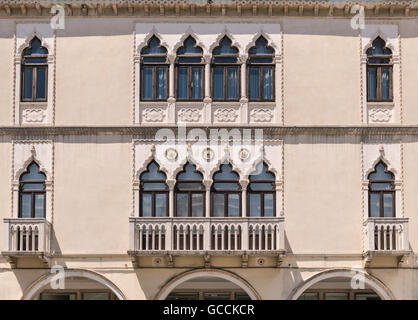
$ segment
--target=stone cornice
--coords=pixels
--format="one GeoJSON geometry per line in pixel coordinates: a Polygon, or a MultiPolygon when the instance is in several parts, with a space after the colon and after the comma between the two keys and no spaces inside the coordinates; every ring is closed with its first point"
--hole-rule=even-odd
{"type": "MultiPolygon", "coordinates": [[[[346,135],[363,136],[388,135],[393,136],[418,135],[418,126],[299,126],[295,127],[291,126],[252,126],[244,125],[242,126],[194,126],[187,127],[187,129],[200,128],[209,133],[209,129],[219,129],[224,128],[229,130],[234,128],[243,129],[263,129],[264,138],[268,140],[267,136],[300,135],[331,135],[342,136],[346,135]]],[[[172,128],[175,133],[177,130],[177,126],[168,124],[163,127],[125,126],[82,126],[49,127],[45,126],[39,127],[0,127],[0,135],[23,137],[71,135],[131,135],[140,137],[146,140],[153,140],[156,132],[162,128],[172,128]]]]}
{"type": "Polygon", "coordinates": [[[313,16],[325,17],[334,16],[351,17],[350,8],[356,4],[360,4],[365,7],[365,13],[367,17],[375,17],[396,18],[414,16],[418,16],[418,2],[413,0],[393,0],[389,1],[369,0],[350,1],[334,0],[231,0],[179,0],[175,1],[169,0],[73,0],[0,0],[0,17],[46,17],[51,16],[50,10],[53,5],[59,4],[65,7],[67,16],[90,16],[94,17],[101,16],[160,16],[175,17],[179,16],[192,17],[241,17],[313,16]]]}

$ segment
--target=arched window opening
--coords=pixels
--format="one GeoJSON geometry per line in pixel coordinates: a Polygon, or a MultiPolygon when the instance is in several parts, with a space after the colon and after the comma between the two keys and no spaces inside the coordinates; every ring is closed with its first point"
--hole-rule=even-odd
{"type": "Polygon", "coordinates": [[[142,85],[141,96],[141,100],[165,100],[168,96],[168,74],[169,64],[167,58],[167,50],[160,45],[160,41],[156,36],[152,36],[148,43],[148,45],[141,50],[141,81],[142,85]]]}
{"type": "Polygon", "coordinates": [[[240,68],[238,64],[238,49],[232,46],[231,40],[226,35],[220,42],[219,46],[214,49],[212,53],[213,57],[212,62],[212,90],[213,100],[218,101],[237,101],[239,98],[240,68]]]}
{"type": "Polygon", "coordinates": [[[30,46],[23,51],[21,67],[21,100],[24,102],[43,102],[47,101],[47,88],[48,66],[47,60],[48,56],[48,50],[41,46],[41,42],[36,36],[30,41],[30,46]]]}
{"type": "Polygon", "coordinates": [[[395,199],[394,176],[391,172],[387,170],[387,166],[384,162],[380,161],[375,167],[375,171],[371,172],[368,177],[369,181],[369,217],[395,217],[395,199]]]}
{"type": "Polygon", "coordinates": [[[177,78],[176,84],[177,100],[203,100],[204,75],[203,51],[200,47],[196,45],[196,40],[190,36],[185,39],[182,47],[177,50],[176,68],[177,78]]]}
{"type": "Polygon", "coordinates": [[[196,166],[189,162],[183,167],[183,171],[177,175],[177,182],[175,188],[175,199],[176,217],[204,217],[205,199],[205,189],[202,182],[203,178],[202,174],[196,170],[196,166]]]}
{"type": "Polygon", "coordinates": [[[255,46],[249,49],[249,57],[247,65],[247,88],[248,96],[250,101],[274,101],[274,62],[274,49],[268,45],[267,40],[261,35],[255,43],[255,46]]]}
{"type": "Polygon", "coordinates": [[[34,161],[29,164],[27,171],[20,176],[19,195],[19,218],[45,218],[46,197],[45,186],[46,175],[40,171],[40,168],[37,163],[34,161]]]}
{"type": "Polygon", "coordinates": [[[158,164],[153,160],[147,167],[147,171],[143,172],[140,177],[140,217],[164,217],[168,216],[168,187],[166,183],[166,176],[164,172],[160,171],[158,164]]]}
{"type": "Polygon", "coordinates": [[[236,172],[232,171],[232,166],[229,164],[222,164],[219,171],[214,174],[211,194],[212,198],[212,217],[237,217],[241,216],[241,187],[239,183],[239,176],[236,172]]]}
{"type": "Polygon", "coordinates": [[[392,69],[393,71],[392,51],[386,47],[385,41],[382,38],[378,37],[372,42],[372,47],[367,50],[367,97],[368,101],[393,101],[392,69]]]}
{"type": "Polygon", "coordinates": [[[256,172],[249,176],[248,195],[248,199],[249,217],[275,217],[275,203],[276,199],[275,192],[275,175],[268,171],[268,167],[264,162],[260,162],[256,168],[256,172]]]}

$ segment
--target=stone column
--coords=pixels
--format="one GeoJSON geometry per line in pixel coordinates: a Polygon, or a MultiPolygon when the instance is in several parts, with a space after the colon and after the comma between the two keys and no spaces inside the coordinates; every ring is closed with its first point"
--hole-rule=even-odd
{"type": "Polygon", "coordinates": [[[203,180],[203,184],[204,184],[206,190],[205,195],[205,217],[209,218],[211,215],[211,206],[210,201],[211,199],[210,194],[212,183],[213,181],[210,179],[206,179],[208,180],[203,180]]]}
{"type": "Polygon", "coordinates": [[[249,183],[249,180],[245,179],[243,179],[239,181],[242,191],[242,198],[241,209],[242,207],[241,213],[241,217],[247,217],[247,187],[249,183]]]}
{"type": "Polygon", "coordinates": [[[248,123],[248,107],[247,86],[247,76],[246,65],[248,57],[248,55],[240,55],[239,60],[241,64],[240,76],[241,94],[240,102],[241,114],[241,122],[244,123],[248,123]]]}
{"type": "Polygon", "coordinates": [[[169,216],[170,218],[174,217],[174,188],[176,181],[177,180],[167,180],[166,182],[169,188],[169,216]]]}

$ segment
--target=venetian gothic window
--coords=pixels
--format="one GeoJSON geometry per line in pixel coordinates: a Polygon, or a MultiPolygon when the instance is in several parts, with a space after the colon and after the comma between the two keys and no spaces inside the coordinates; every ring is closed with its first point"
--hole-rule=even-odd
{"type": "Polygon", "coordinates": [[[160,41],[156,36],[152,36],[148,42],[148,45],[141,50],[141,81],[142,85],[141,94],[141,100],[166,100],[168,96],[168,80],[169,64],[167,58],[167,50],[160,45],[160,41]]]}
{"type": "Polygon", "coordinates": [[[274,101],[274,49],[268,45],[267,40],[261,35],[255,43],[255,46],[249,49],[249,56],[247,64],[247,94],[250,101],[274,101]]]}
{"type": "Polygon", "coordinates": [[[372,47],[367,50],[367,97],[368,101],[379,101],[384,102],[393,100],[392,72],[393,68],[392,55],[392,51],[386,47],[385,41],[382,38],[378,37],[372,42],[372,47]]]}
{"type": "Polygon", "coordinates": [[[213,175],[213,180],[211,196],[212,203],[211,207],[212,209],[212,217],[237,217],[241,216],[241,188],[239,182],[239,175],[232,170],[232,166],[229,164],[222,164],[219,171],[213,175]]]}
{"type": "Polygon", "coordinates": [[[368,177],[369,181],[369,217],[395,217],[395,196],[394,177],[393,173],[387,170],[387,166],[384,162],[380,161],[375,167],[375,171],[371,172],[368,177]]]}
{"type": "Polygon", "coordinates": [[[203,100],[204,72],[203,51],[196,43],[195,39],[191,35],[185,39],[182,47],[177,50],[176,67],[176,94],[177,100],[195,100],[199,101],[203,100]]]}
{"type": "Polygon", "coordinates": [[[226,35],[220,42],[219,46],[215,48],[212,53],[213,56],[212,61],[212,96],[214,101],[236,101],[239,99],[240,67],[238,64],[238,49],[232,46],[231,40],[226,35]]]}
{"type": "Polygon", "coordinates": [[[166,176],[164,172],[160,171],[159,165],[155,161],[151,161],[147,167],[147,170],[141,174],[140,179],[140,217],[164,217],[168,216],[168,187],[166,183],[166,176]]]}
{"type": "Polygon", "coordinates": [[[257,167],[256,174],[249,176],[249,183],[247,191],[248,203],[248,212],[250,217],[275,217],[275,175],[268,171],[268,167],[264,162],[260,163],[257,167]]]}
{"type": "Polygon", "coordinates": [[[203,175],[196,170],[196,166],[189,162],[184,165],[183,171],[178,174],[176,180],[177,180],[175,188],[175,212],[177,217],[204,217],[205,199],[205,189],[203,183],[203,175]]]}
{"type": "Polygon", "coordinates": [[[31,41],[29,47],[24,50],[22,55],[21,70],[21,100],[24,102],[43,102],[47,101],[47,88],[48,66],[48,50],[41,46],[41,42],[39,38],[35,37],[31,41]]]}
{"type": "Polygon", "coordinates": [[[20,177],[19,192],[19,218],[45,218],[46,197],[45,186],[46,175],[40,171],[40,167],[37,163],[33,161],[27,166],[27,171],[23,173],[20,177]]]}

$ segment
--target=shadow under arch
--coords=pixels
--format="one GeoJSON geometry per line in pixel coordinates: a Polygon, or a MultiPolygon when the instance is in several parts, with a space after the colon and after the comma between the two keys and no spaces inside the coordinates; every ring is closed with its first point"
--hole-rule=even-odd
{"type": "Polygon", "coordinates": [[[320,281],[336,277],[351,278],[357,273],[364,276],[365,285],[366,284],[377,293],[382,300],[395,300],[395,298],[391,291],[385,284],[375,277],[365,272],[358,270],[353,269],[334,269],[330,270],[324,271],[314,275],[301,283],[296,287],[292,291],[288,297],[288,300],[297,300],[299,296],[312,286],[320,281]],[[353,273],[353,270],[357,272],[353,273]]]}
{"type": "Polygon", "coordinates": [[[211,269],[197,269],[195,270],[187,271],[175,276],[168,281],[160,290],[155,296],[154,300],[165,300],[170,293],[179,285],[189,280],[200,277],[208,277],[221,278],[225,280],[229,281],[235,284],[244,290],[252,300],[261,300],[260,296],[254,288],[246,280],[239,276],[231,272],[223,270],[211,269]]]}
{"type": "MultiPolygon", "coordinates": [[[[74,277],[79,277],[86,278],[90,280],[96,281],[105,286],[114,293],[116,297],[120,300],[126,300],[126,298],[122,291],[112,282],[105,277],[95,272],[89,270],[79,269],[65,269],[65,278],[74,277]]],[[[43,275],[32,283],[24,292],[22,296],[21,300],[32,300],[45,286],[49,284],[53,277],[57,275],[53,273],[49,273],[43,275]]]]}

